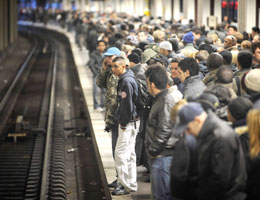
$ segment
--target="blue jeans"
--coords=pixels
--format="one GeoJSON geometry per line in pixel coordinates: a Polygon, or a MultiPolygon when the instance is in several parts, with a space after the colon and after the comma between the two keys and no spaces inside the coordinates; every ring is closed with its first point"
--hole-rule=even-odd
{"type": "Polygon", "coordinates": [[[161,157],[153,159],[150,160],[150,171],[151,181],[152,199],[155,200],[172,200],[170,185],[170,169],[173,157],[172,156],[168,156],[166,157],[161,157]]]}

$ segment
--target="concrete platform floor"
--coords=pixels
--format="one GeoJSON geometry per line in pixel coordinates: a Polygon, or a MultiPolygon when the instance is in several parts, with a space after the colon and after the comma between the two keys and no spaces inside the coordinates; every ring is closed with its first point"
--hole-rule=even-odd
{"type": "MultiPolygon", "coordinates": [[[[74,55],[75,62],[77,66],[78,71],[82,87],[84,91],[85,99],[87,103],[91,118],[94,131],[102,160],[108,183],[109,183],[115,180],[116,176],[113,157],[112,156],[111,137],[111,133],[104,132],[105,123],[104,122],[104,113],[95,111],[93,107],[92,86],[92,73],[86,65],[88,58],[88,51],[84,48],[81,52],[75,43],[74,33],[70,33],[63,29],[58,26],[48,25],[47,28],[54,29],[65,34],[69,38],[71,45],[72,51],[74,55]]],[[[112,200],[128,200],[132,199],[137,200],[147,200],[151,199],[150,183],[146,183],[147,176],[144,176],[145,168],[141,166],[137,167],[138,185],[138,191],[130,194],[131,195],[116,196],[112,196],[112,200]]]]}

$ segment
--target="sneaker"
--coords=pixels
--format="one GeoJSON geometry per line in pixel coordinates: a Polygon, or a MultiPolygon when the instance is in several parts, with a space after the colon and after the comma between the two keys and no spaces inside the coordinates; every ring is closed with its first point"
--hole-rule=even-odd
{"type": "Polygon", "coordinates": [[[94,110],[100,112],[104,111],[104,109],[100,107],[99,107],[94,110]]]}
{"type": "Polygon", "coordinates": [[[111,188],[117,188],[118,187],[117,180],[117,179],[112,182],[113,183],[108,184],[108,187],[111,188]]]}
{"type": "Polygon", "coordinates": [[[131,192],[126,191],[122,185],[121,187],[114,188],[116,189],[110,193],[113,195],[125,195],[130,193],[131,192]]]}

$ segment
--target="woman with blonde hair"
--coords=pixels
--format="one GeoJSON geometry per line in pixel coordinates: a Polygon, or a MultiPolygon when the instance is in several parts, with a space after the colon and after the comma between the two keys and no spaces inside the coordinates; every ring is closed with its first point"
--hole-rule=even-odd
{"type": "Polygon", "coordinates": [[[247,116],[247,121],[249,136],[249,151],[248,170],[247,191],[247,196],[246,200],[253,200],[260,199],[260,189],[259,191],[260,185],[260,134],[260,109],[252,109],[254,110],[250,110],[247,116]]]}

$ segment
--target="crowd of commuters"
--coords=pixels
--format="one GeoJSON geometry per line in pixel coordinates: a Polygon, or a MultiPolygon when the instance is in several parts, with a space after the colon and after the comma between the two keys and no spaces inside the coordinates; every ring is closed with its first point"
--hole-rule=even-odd
{"type": "Polygon", "coordinates": [[[113,13],[93,17],[93,14],[76,12],[64,15],[68,30],[75,29],[75,40],[80,49],[85,48],[89,50],[89,59],[88,66],[93,74],[93,84],[94,108],[98,110],[105,109],[105,131],[112,131],[112,146],[117,176],[115,181],[108,185],[114,188],[112,195],[122,195],[137,191],[136,165],[144,165],[150,173],[152,199],[215,200],[243,200],[260,199],[260,56],[260,32],[258,27],[253,27],[251,32],[239,32],[236,26],[226,21],[208,30],[203,27],[199,27],[191,20],[186,25],[179,21],[167,21],[146,16],[136,17],[113,13]],[[145,95],[143,90],[147,90],[146,103],[140,110],[137,105],[137,101],[145,95]],[[100,102],[97,96],[97,86],[105,92],[104,102],[102,95],[100,102]]]}

